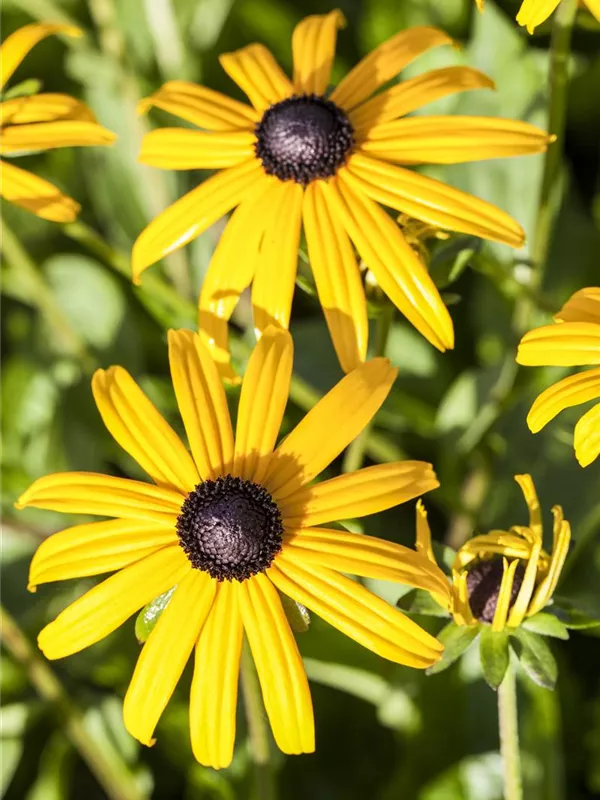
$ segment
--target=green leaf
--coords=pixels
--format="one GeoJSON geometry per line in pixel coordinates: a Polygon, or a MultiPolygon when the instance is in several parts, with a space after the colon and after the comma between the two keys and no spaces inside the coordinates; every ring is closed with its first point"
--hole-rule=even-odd
{"type": "Polygon", "coordinates": [[[520,627],[511,631],[512,645],[524,670],[533,681],[541,687],[554,690],[558,673],[557,664],[551,651],[542,636],[520,627]]]}
{"type": "Polygon", "coordinates": [[[141,644],[145,642],[154,628],[159,618],[169,603],[176,587],[174,587],[162,594],[146,605],[138,615],[135,624],[135,634],[138,641],[141,644]]]}
{"type": "Polygon", "coordinates": [[[412,589],[400,598],[396,602],[397,607],[410,614],[418,614],[437,617],[449,617],[448,611],[436,603],[432,597],[427,591],[419,589],[412,589]]]}
{"type": "Polygon", "coordinates": [[[522,624],[522,627],[535,633],[560,639],[565,640],[569,638],[567,627],[558,617],[553,614],[544,612],[539,613],[525,619],[522,624]]]}
{"type": "Polygon", "coordinates": [[[306,607],[290,598],[284,594],[280,593],[280,598],[288,621],[294,633],[304,633],[309,629],[310,623],[310,616],[306,607]]]}
{"type": "Polygon", "coordinates": [[[38,79],[34,78],[30,78],[19,83],[2,93],[2,100],[3,102],[13,98],[28,96],[38,93],[42,86],[42,82],[38,79]]]}
{"type": "Polygon", "coordinates": [[[590,616],[585,612],[578,609],[565,601],[555,601],[552,607],[553,613],[567,629],[580,630],[592,629],[600,626],[600,619],[590,616]]]}
{"type": "Polygon", "coordinates": [[[492,689],[496,690],[502,682],[509,663],[509,633],[505,630],[497,632],[492,630],[491,626],[482,626],[479,646],[480,658],[485,680],[492,689]]]}
{"type": "Polygon", "coordinates": [[[453,240],[443,245],[437,249],[431,261],[430,272],[432,278],[438,288],[444,289],[458,279],[469,264],[472,257],[481,247],[481,241],[472,236],[464,236],[453,240]]]}
{"type": "Polygon", "coordinates": [[[446,669],[460,657],[470,646],[478,635],[480,630],[479,626],[459,626],[453,621],[445,626],[437,637],[440,642],[444,645],[445,649],[441,660],[425,671],[427,675],[431,675],[436,674],[446,669]]]}

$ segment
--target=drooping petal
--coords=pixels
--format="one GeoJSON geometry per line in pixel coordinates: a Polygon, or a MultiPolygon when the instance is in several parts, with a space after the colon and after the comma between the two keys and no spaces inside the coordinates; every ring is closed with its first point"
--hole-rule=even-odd
{"type": "Polygon", "coordinates": [[[385,358],[376,358],[362,365],[341,380],[313,407],[277,448],[271,460],[264,482],[267,488],[279,503],[317,476],[358,434],[373,417],[384,401],[398,373],[385,358]]]}
{"type": "Polygon", "coordinates": [[[224,581],[217,584],[217,591],[211,611],[202,629],[195,649],[195,664],[190,697],[190,726],[192,749],[195,757],[201,764],[217,769],[228,767],[232,759],[235,741],[238,682],[243,632],[242,620],[239,605],[239,588],[237,583],[224,581]]]}
{"type": "Polygon", "coordinates": [[[217,583],[206,573],[191,568],[177,587],[169,603],[160,616],[142,650],[124,700],[123,711],[124,724],[130,734],[147,746],[153,745],[154,730],[179,680],[213,604],[217,583]]]}
{"type": "Polygon", "coordinates": [[[291,527],[306,527],[325,523],[340,519],[348,519],[373,514],[395,506],[419,496],[438,487],[439,483],[430,463],[416,461],[402,461],[371,466],[299,489],[290,494],[280,506],[285,523],[291,527]]]}
{"type": "MultiPolygon", "coordinates": [[[[356,191],[350,175],[349,181],[333,180],[324,185],[323,190],[331,211],[341,222],[367,265],[373,272],[380,286],[394,304],[419,331],[437,348],[442,351],[453,347],[454,341],[453,325],[449,313],[424,265],[406,241],[397,224],[374,202],[362,191],[356,191]]],[[[348,172],[344,167],[337,175],[348,172]]]]}
{"type": "Polygon", "coordinates": [[[223,68],[232,79],[246,94],[257,111],[263,111],[271,105],[280,101],[294,94],[294,86],[281,69],[268,49],[259,44],[253,44],[233,52],[219,55],[219,62],[223,68]]]}
{"type": "Polygon", "coordinates": [[[548,603],[554,592],[567,556],[571,539],[571,531],[569,523],[563,517],[562,507],[555,506],[551,509],[554,517],[554,527],[553,532],[554,538],[552,554],[547,574],[537,587],[527,613],[530,617],[542,610],[548,603]]]}
{"type": "Polygon", "coordinates": [[[253,130],[259,118],[255,110],[247,105],[206,87],[180,80],[166,82],[157,92],[141,101],[138,107],[139,113],[144,113],[154,106],[207,130],[216,131],[253,130]]]}
{"type": "Polygon", "coordinates": [[[244,627],[256,666],[261,686],[264,703],[276,743],[283,752],[289,754],[309,753],[314,751],[314,722],[311,696],[302,660],[275,587],[266,575],[258,574],[239,585],[239,601],[244,627]]]}
{"type": "Polygon", "coordinates": [[[355,255],[349,238],[343,227],[332,214],[319,181],[315,181],[307,186],[304,197],[303,221],[311,267],[331,337],[343,370],[349,372],[365,360],[368,342],[368,325],[366,299],[355,255]]]}
{"type": "Polygon", "coordinates": [[[492,630],[498,632],[502,631],[506,624],[509,609],[514,578],[519,561],[516,559],[509,564],[506,558],[503,558],[503,573],[496,606],[492,623],[492,630]]]}
{"type": "Polygon", "coordinates": [[[69,36],[78,37],[82,36],[82,31],[77,27],[63,24],[41,23],[33,23],[20,28],[5,39],[0,48],[0,89],[3,89],[5,85],[23,59],[36,44],[48,36],[57,33],[62,33],[69,36]]]}
{"type": "Polygon", "coordinates": [[[179,170],[227,168],[241,163],[254,157],[254,144],[257,137],[250,131],[230,131],[221,133],[198,131],[181,128],[161,128],[147,133],[143,139],[138,161],[157,168],[179,170]]]}
{"type": "Polygon", "coordinates": [[[297,94],[308,94],[325,95],[329,82],[335,53],[337,30],[345,27],[345,18],[339,10],[333,10],[329,14],[307,16],[295,27],[292,38],[292,42],[294,69],[294,89],[297,94]]]}
{"type": "Polygon", "coordinates": [[[587,322],[600,324],[600,287],[586,287],[574,293],[554,317],[557,321],[568,322],[587,322]]]}
{"type": "Polygon", "coordinates": [[[15,125],[62,120],[75,120],[91,122],[96,122],[94,114],[85,104],[75,98],[68,95],[52,93],[39,94],[22,96],[4,101],[0,104],[0,126],[15,125]]]}
{"type": "Polygon", "coordinates": [[[598,368],[569,376],[548,388],[537,397],[527,416],[527,424],[532,432],[536,433],[540,430],[559,413],[565,409],[600,397],[600,368],[598,368]]]}
{"type": "Polygon", "coordinates": [[[517,15],[516,20],[519,25],[526,27],[529,33],[533,33],[534,29],[548,18],[558,6],[561,0],[524,0],[517,15]]]}
{"type": "Polygon", "coordinates": [[[400,163],[425,163],[450,164],[539,153],[545,151],[551,139],[546,132],[528,123],[509,119],[445,115],[447,116],[416,116],[377,125],[369,129],[360,144],[360,149],[382,160],[400,163]]]}
{"type": "Polygon", "coordinates": [[[69,606],[52,622],[41,631],[38,637],[38,645],[47,658],[54,659],[66,657],[86,648],[106,637],[146,604],[180,582],[191,569],[190,563],[178,545],[168,546],[121,570],[90,590],[69,606]]]}
{"type": "Polygon", "coordinates": [[[117,139],[116,135],[95,122],[75,120],[67,120],[16,125],[3,128],[0,144],[0,153],[5,155],[20,152],[44,150],[72,146],[93,146],[110,145],[117,139]]]}
{"type": "Polygon", "coordinates": [[[522,622],[526,614],[535,589],[535,584],[538,572],[538,564],[542,547],[541,534],[538,539],[533,544],[525,570],[524,576],[515,601],[509,612],[506,624],[510,627],[518,627],[522,622]]]}
{"type": "Polygon", "coordinates": [[[340,83],[332,93],[331,100],[346,110],[350,110],[372,94],[377,89],[395,76],[419,55],[434,47],[444,44],[451,44],[452,40],[447,34],[434,28],[424,26],[411,28],[395,35],[374,50],[357,64],[340,83]]]}
{"type": "MultiPolygon", "coordinates": [[[[355,108],[349,115],[353,126],[361,138],[368,135],[373,127],[396,119],[440,98],[460,92],[476,89],[496,87],[494,82],[482,72],[469,67],[453,66],[430,71],[426,73],[404,81],[381,93],[355,108]]],[[[451,121],[451,116],[444,118],[451,121]]]]}
{"type": "Polygon", "coordinates": [[[437,566],[437,561],[433,551],[431,539],[431,532],[427,516],[427,512],[423,502],[420,498],[416,505],[416,550],[430,561],[437,566]]]}
{"type": "Polygon", "coordinates": [[[542,535],[542,519],[540,505],[536,490],[531,475],[527,474],[520,474],[513,477],[521,489],[529,511],[529,527],[533,535],[534,539],[541,539],[542,535]]]}
{"type": "Polygon", "coordinates": [[[467,582],[467,571],[457,573],[453,571],[452,582],[453,595],[452,600],[452,615],[457,625],[473,625],[476,621],[473,615],[469,603],[469,598],[467,582]]]}
{"type": "Polygon", "coordinates": [[[122,568],[143,558],[166,545],[178,543],[174,526],[140,520],[117,519],[74,526],[54,534],[43,541],[36,551],[30,564],[28,589],[33,592],[37,586],[44,583],[111,572],[122,568]]]}
{"type": "Polygon", "coordinates": [[[134,244],[132,255],[133,282],[139,283],[140,276],[143,271],[166,255],[180,248],[196,237],[243,200],[251,192],[254,183],[262,172],[262,167],[259,161],[253,159],[227,169],[212,176],[178,200],[158,215],[142,232],[134,244]]]}
{"type": "Polygon", "coordinates": [[[176,490],[133,480],[85,472],[52,473],[35,481],[21,496],[15,504],[18,509],[32,507],[74,514],[86,514],[142,520],[169,525],[174,525],[185,496],[176,490]]]}
{"type": "Polygon", "coordinates": [[[377,654],[394,662],[420,668],[424,668],[436,662],[443,651],[443,645],[400,612],[359,584],[327,568],[313,565],[308,568],[286,553],[281,553],[267,573],[279,590],[308,608],[343,633],[377,654]]]}
{"type": "Polygon", "coordinates": [[[516,359],[519,364],[527,366],[580,366],[596,364],[600,364],[600,325],[588,322],[564,322],[560,324],[549,325],[534,329],[526,333],[519,344],[516,359]]]}
{"type": "Polygon", "coordinates": [[[597,21],[600,21],[600,0],[584,0],[584,4],[593,15],[597,21]]]}
{"type": "Polygon", "coordinates": [[[8,201],[25,209],[46,220],[57,222],[71,222],[75,220],[81,207],[76,201],[61,192],[56,186],[41,178],[12,164],[2,161],[0,165],[0,195],[8,201]]]}
{"type": "Polygon", "coordinates": [[[352,156],[344,173],[344,179],[351,183],[355,191],[362,191],[370,198],[410,216],[440,228],[469,234],[519,247],[524,243],[524,233],[520,225],[502,210],[476,197],[429,177],[357,152],[352,156]]]}
{"type": "Polygon", "coordinates": [[[580,418],[575,427],[574,434],[574,444],[576,457],[582,467],[586,467],[594,461],[600,453],[600,404],[593,407],[580,418]]]}
{"type": "Polygon", "coordinates": [[[528,559],[532,546],[513,530],[513,532],[495,531],[474,537],[461,546],[454,559],[453,569],[456,573],[477,558],[486,557],[492,554],[513,558],[528,559]]]}
{"type": "Polygon", "coordinates": [[[92,379],[92,389],[98,409],[108,430],[125,451],[131,455],[156,483],[176,489],[184,495],[193,490],[199,481],[198,471],[190,455],[178,436],[126,370],[120,367],[112,367],[107,370],[97,370],[92,379]]]}
{"type": "Polygon", "coordinates": [[[217,367],[198,335],[186,330],[170,330],[168,334],[170,366],[174,389],[193,457],[203,481],[226,473],[231,469],[234,448],[233,433],[226,397],[217,367]]]}
{"type": "Polygon", "coordinates": [[[238,410],[233,474],[259,484],[265,473],[278,436],[288,398],[293,365],[293,345],[291,336],[287,331],[271,327],[266,330],[253,351],[244,376],[238,410]]]}

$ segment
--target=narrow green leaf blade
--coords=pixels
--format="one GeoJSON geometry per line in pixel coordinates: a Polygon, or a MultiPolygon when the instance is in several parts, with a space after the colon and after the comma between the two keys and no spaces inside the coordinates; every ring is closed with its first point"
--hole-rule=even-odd
{"type": "Polygon", "coordinates": [[[480,630],[479,626],[459,626],[453,621],[445,626],[437,637],[440,642],[444,645],[445,649],[441,660],[426,670],[426,675],[431,675],[436,674],[446,669],[460,657],[470,646],[478,635],[480,630]]]}
{"type": "Polygon", "coordinates": [[[554,690],[558,673],[557,664],[551,651],[542,636],[520,627],[511,632],[512,644],[524,670],[531,679],[541,687],[554,690]]]}
{"type": "Polygon", "coordinates": [[[490,626],[482,626],[479,647],[481,663],[485,680],[492,689],[497,690],[504,678],[505,673],[509,663],[509,633],[505,630],[497,632],[492,630],[490,626]]]}

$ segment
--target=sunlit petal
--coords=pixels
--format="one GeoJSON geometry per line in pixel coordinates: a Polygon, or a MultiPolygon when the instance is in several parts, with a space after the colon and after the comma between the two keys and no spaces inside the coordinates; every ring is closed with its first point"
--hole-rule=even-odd
{"type": "Polygon", "coordinates": [[[335,50],[337,34],[337,30],[345,26],[345,18],[339,10],[335,10],[326,15],[314,15],[306,17],[295,27],[292,39],[292,43],[294,67],[294,89],[296,93],[323,95],[328,87],[335,50]]]}
{"type": "Polygon", "coordinates": [[[516,570],[520,562],[516,559],[509,564],[506,558],[503,558],[503,573],[498,595],[497,603],[492,622],[492,630],[498,632],[503,630],[505,626],[510,605],[512,591],[516,570]]]}
{"type": "Polygon", "coordinates": [[[554,527],[553,532],[554,538],[552,554],[547,574],[537,587],[527,613],[530,617],[542,610],[548,603],[556,587],[567,556],[571,539],[571,531],[569,523],[563,517],[562,507],[554,506],[552,510],[554,518],[554,527]]]}
{"type": "Polygon", "coordinates": [[[25,209],[46,220],[57,222],[71,222],[75,220],[81,208],[77,202],[60,191],[56,186],[41,178],[12,164],[2,161],[0,165],[0,195],[8,201],[25,209]]]}
{"type": "Polygon", "coordinates": [[[600,364],[600,325],[588,322],[566,322],[559,324],[549,325],[534,329],[525,334],[520,341],[516,358],[517,363],[527,366],[576,366],[600,364]]]}
{"type": "Polygon", "coordinates": [[[3,128],[0,144],[0,154],[10,154],[20,152],[43,150],[72,146],[110,145],[116,140],[117,136],[97,123],[75,119],[67,120],[16,125],[3,128]]]}
{"type": "Polygon", "coordinates": [[[142,163],[159,168],[179,170],[227,168],[253,158],[256,136],[251,131],[238,131],[218,133],[198,131],[181,128],[162,128],[150,132],[144,136],[138,160],[142,163]]]}
{"type": "Polygon", "coordinates": [[[597,368],[569,376],[548,388],[537,397],[527,416],[527,423],[531,431],[536,433],[540,430],[559,413],[565,409],[600,397],[600,368],[597,368]]]}
{"type": "Polygon", "coordinates": [[[0,126],[9,125],[17,125],[40,122],[47,122],[61,120],[75,120],[91,122],[96,122],[93,112],[84,103],[68,95],[48,93],[22,96],[3,101],[0,105],[0,126]]]}
{"type": "Polygon", "coordinates": [[[246,94],[256,110],[261,111],[293,94],[294,88],[291,82],[283,72],[268,49],[259,44],[252,44],[241,49],[231,53],[222,54],[219,58],[222,67],[235,82],[246,94]]]}
{"type": "Polygon", "coordinates": [[[7,37],[0,47],[0,89],[3,89],[5,85],[23,59],[34,46],[43,39],[52,34],[60,33],[74,37],[82,37],[82,31],[77,27],[63,24],[41,23],[33,23],[22,27],[7,37]]]}
{"type": "Polygon", "coordinates": [[[586,287],[574,293],[555,316],[556,321],[569,322],[587,322],[600,324],[600,287],[586,287]]]}
{"type": "Polygon", "coordinates": [[[600,453],[600,403],[585,413],[576,424],[574,434],[574,440],[575,452],[577,459],[582,467],[586,467],[594,461],[600,453]]]}
{"type": "Polygon", "coordinates": [[[558,6],[561,0],[524,0],[516,18],[518,24],[526,27],[529,33],[533,33],[534,29],[548,18],[558,6]]]}

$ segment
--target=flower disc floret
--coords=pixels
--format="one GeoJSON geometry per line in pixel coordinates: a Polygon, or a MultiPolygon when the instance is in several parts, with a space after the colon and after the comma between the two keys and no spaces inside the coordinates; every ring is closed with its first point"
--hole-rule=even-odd
{"type": "MultiPolygon", "coordinates": [[[[492,624],[497,606],[504,573],[503,559],[497,557],[479,561],[468,571],[466,580],[470,607],[473,616],[480,621],[492,624]]],[[[525,568],[523,564],[519,564],[516,569],[510,593],[509,608],[513,606],[524,578],[525,568]]]]}

